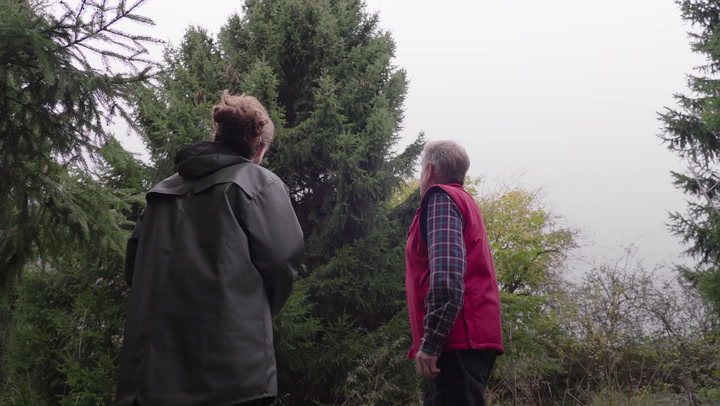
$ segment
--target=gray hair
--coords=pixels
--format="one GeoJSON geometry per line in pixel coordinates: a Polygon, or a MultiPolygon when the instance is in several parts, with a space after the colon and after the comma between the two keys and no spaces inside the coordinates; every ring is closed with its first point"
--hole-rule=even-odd
{"type": "Polygon", "coordinates": [[[470,164],[469,158],[465,149],[454,141],[433,141],[426,144],[421,159],[421,164],[423,167],[428,163],[432,164],[434,169],[437,183],[454,183],[463,184],[470,164]]]}

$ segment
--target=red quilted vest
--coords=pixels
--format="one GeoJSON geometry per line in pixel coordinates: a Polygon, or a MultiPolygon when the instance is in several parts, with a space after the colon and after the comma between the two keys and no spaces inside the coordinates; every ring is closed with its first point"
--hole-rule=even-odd
{"type": "MultiPolygon", "coordinates": [[[[434,185],[430,190],[439,187],[449,194],[458,207],[463,219],[464,239],[467,255],[467,265],[465,277],[464,304],[446,340],[442,351],[465,349],[492,349],[504,352],[502,340],[500,299],[494,266],[487,236],[480,212],[474,199],[458,184],[434,185]]],[[[429,289],[429,270],[428,247],[422,237],[421,224],[421,207],[417,211],[410,229],[406,249],[406,271],[405,282],[413,344],[408,354],[408,358],[414,358],[420,346],[420,342],[424,334],[423,321],[426,314],[425,304],[429,289]]],[[[424,204],[428,192],[423,197],[424,204]]]]}

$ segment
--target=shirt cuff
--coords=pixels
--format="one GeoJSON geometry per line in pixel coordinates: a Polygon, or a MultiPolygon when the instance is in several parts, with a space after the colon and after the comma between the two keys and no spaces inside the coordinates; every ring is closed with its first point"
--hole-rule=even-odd
{"type": "Polygon", "coordinates": [[[432,356],[440,356],[443,345],[443,341],[437,342],[432,341],[434,340],[430,340],[426,337],[421,340],[420,348],[419,350],[423,352],[432,356]]]}

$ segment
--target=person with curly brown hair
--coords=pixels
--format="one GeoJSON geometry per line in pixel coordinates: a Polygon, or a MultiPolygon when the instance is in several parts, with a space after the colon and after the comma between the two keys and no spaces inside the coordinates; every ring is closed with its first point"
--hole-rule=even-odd
{"type": "Polygon", "coordinates": [[[146,196],[147,204],[128,242],[126,262],[126,277],[130,290],[117,389],[117,404],[123,406],[191,405],[195,406],[268,405],[277,394],[277,377],[273,341],[272,317],[279,312],[287,300],[304,255],[303,234],[293,209],[287,188],[277,176],[259,165],[274,136],[274,126],[266,110],[256,98],[246,95],[232,96],[226,90],[213,110],[215,132],[212,141],[193,144],[179,151],[175,159],[177,172],[151,189],[146,196]]]}

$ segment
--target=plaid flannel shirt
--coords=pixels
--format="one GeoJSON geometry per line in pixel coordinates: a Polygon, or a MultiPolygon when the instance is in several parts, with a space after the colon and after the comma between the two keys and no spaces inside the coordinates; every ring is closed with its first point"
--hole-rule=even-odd
{"type": "Polygon", "coordinates": [[[462,217],[458,207],[449,195],[444,192],[438,192],[430,197],[428,210],[427,229],[427,238],[430,269],[430,286],[426,304],[427,313],[423,324],[425,333],[421,343],[420,350],[431,355],[439,356],[445,341],[463,305],[464,283],[464,276],[466,268],[466,250],[464,242],[462,217]]]}

